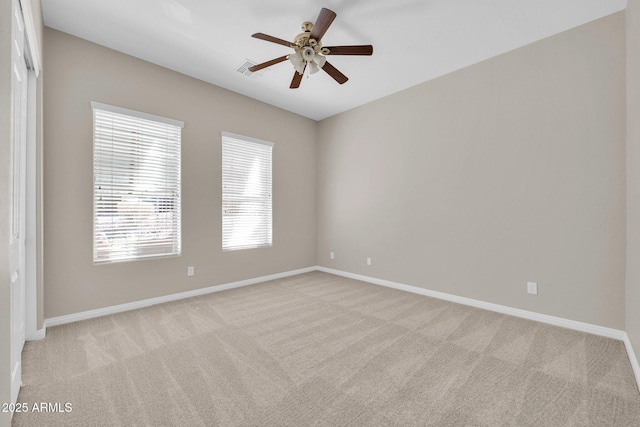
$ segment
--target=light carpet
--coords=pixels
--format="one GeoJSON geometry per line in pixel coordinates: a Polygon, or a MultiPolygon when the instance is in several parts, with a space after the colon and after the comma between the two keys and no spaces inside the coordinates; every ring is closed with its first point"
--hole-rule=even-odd
{"type": "Polygon", "coordinates": [[[51,328],[43,341],[27,343],[23,354],[23,386],[18,399],[29,407],[44,401],[53,412],[15,413],[14,426],[473,426],[640,426],[640,399],[631,368],[622,342],[348,279],[318,271],[264,283],[51,328]],[[63,412],[67,402],[72,411],[63,412]]]}

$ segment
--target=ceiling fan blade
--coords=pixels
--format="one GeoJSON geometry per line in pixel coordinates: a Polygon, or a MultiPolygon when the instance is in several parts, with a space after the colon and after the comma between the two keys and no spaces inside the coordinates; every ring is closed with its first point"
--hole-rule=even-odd
{"type": "Polygon", "coordinates": [[[265,68],[287,60],[288,56],[289,55],[284,55],[284,56],[262,63],[254,65],[248,68],[249,71],[254,72],[258,71],[265,68]]]}
{"type": "Polygon", "coordinates": [[[328,55],[372,55],[373,51],[373,45],[354,45],[352,46],[340,46],[326,47],[324,48],[329,49],[328,55]]]}
{"type": "Polygon", "coordinates": [[[282,39],[267,35],[263,33],[256,33],[251,36],[255,38],[286,46],[291,48],[292,44],[292,43],[282,39]]]}
{"type": "Polygon", "coordinates": [[[322,68],[325,72],[326,72],[340,84],[343,84],[349,79],[327,61],[322,68]]]}
{"type": "Polygon", "coordinates": [[[326,8],[322,8],[318,17],[313,27],[310,35],[310,39],[315,39],[316,41],[320,41],[331,24],[336,17],[336,13],[326,8]]]}
{"type": "Polygon", "coordinates": [[[296,71],[295,70],[294,75],[292,81],[290,85],[290,89],[295,89],[299,87],[301,83],[302,77],[303,77],[304,71],[306,68],[306,64],[303,70],[303,73],[301,74],[296,71]]]}

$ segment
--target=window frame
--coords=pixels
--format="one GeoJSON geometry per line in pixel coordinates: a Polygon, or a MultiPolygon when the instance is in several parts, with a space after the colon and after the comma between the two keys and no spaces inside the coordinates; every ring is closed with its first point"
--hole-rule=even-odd
{"type": "Polygon", "coordinates": [[[275,143],[234,133],[221,131],[221,176],[222,174],[221,185],[222,195],[221,199],[222,231],[221,247],[223,252],[230,252],[240,250],[273,248],[273,150],[275,143]],[[268,207],[266,220],[268,227],[255,234],[266,238],[264,240],[257,243],[248,244],[246,239],[244,242],[236,241],[235,243],[229,242],[227,237],[228,231],[224,227],[229,224],[224,219],[229,216],[225,210],[228,206],[229,201],[226,197],[229,192],[225,190],[225,185],[227,184],[225,170],[230,167],[226,164],[225,152],[225,144],[236,144],[236,150],[242,144],[249,146],[253,144],[253,147],[258,150],[263,150],[266,146],[268,149],[268,184],[261,183],[260,188],[268,188],[268,194],[262,198],[268,201],[268,207]]]}
{"type": "MultiPolygon", "coordinates": [[[[93,265],[100,265],[177,256],[181,256],[182,246],[182,213],[181,209],[182,187],[182,172],[181,157],[184,122],[134,110],[93,101],[91,101],[93,138],[92,145],[93,200],[92,223],[93,265]],[[104,114],[126,116],[126,120],[134,122],[141,127],[167,127],[167,132],[177,133],[175,139],[168,138],[164,142],[165,154],[170,151],[173,166],[155,167],[153,171],[164,172],[165,185],[171,185],[166,191],[174,193],[168,198],[160,193],[151,195],[159,200],[151,202],[144,200],[131,190],[132,199],[137,196],[137,201],[132,203],[139,205],[135,212],[139,214],[144,203],[146,211],[152,207],[154,220],[150,224],[155,225],[162,222],[161,216],[167,205],[171,206],[170,226],[159,228],[165,233],[169,230],[168,238],[164,238],[164,248],[171,247],[170,251],[148,252],[154,245],[152,239],[142,244],[121,243],[118,249],[106,252],[108,256],[99,256],[99,251],[105,249],[97,244],[101,231],[98,226],[99,210],[107,208],[97,206],[100,196],[99,187],[104,186],[103,182],[98,183],[99,168],[104,161],[105,155],[99,156],[97,152],[98,143],[97,136],[97,114],[104,114]],[[170,147],[171,143],[178,146],[170,147]],[[167,170],[172,173],[167,176],[167,170]]],[[[120,179],[129,179],[128,189],[132,190],[136,183],[152,184],[153,178],[140,181],[138,165],[131,164],[130,175],[120,175],[120,179]]],[[[152,136],[141,132],[146,140],[140,139],[136,147],[142,150],[150,148],[152,136]]],[[[134,237],[137,230],[122,231],[113,224],[110,230],[113,234],[130,234],[134,237]]],[[[134,162],[129,151],[123,157],[127,161],[134,162]]],[[[101,140],[101,151],[109,143],[101,140]]],[[[135,141],[129,136],[124,139],[125,143],[135,141]]],[[[126,203],[121,194],[115,197],[121,197],[119,203],[126,203]]],[[[145,226],[137,222],[138,231],[145,226]]],[[[115,175],[113,167],[107,174],[115,175]]],[[[112,135],[112,150],[114,140],[112,135]]]]}

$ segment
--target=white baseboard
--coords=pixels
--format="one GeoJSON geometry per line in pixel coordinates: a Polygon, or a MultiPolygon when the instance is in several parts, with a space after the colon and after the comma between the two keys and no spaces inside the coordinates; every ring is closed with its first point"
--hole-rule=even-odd
{"type": "Polygon", "coordinates": [[[624,331],[591,324],[557,317],[514,308],[507,306],[496,304],[426,289],[362,275],[356,274],[319,266],[318,270],[337,275],[410,292],[474,307],[536,321],[602,336],[622,340],[626,334],[624,331]]]}
{"type": "Polygon", "coordinates": [[[305,273],[315,271],[317,267],[310,267],[301,269],[284,272],[265,276],[233,282],[164,296],[147,299],[108,307],[45,319],[44,328],[70,323],[103,316],[150,306],[163,303],[207,294],[236,288],[305,273]]]}
{"type": "Polygon", "coordinates": [[[640,392],[640,367],[627,334],[625,331],[562,318],[538,313],[473,299],[430,290],[414,286],[347,272],[317,265],[317,270],[328,273],[387,287],[470,306],[526,319],[540,322],[623,341],[635,376],[636,382],[640,392]]]}
{"type": "Polygon", "coordinates": [[[31,341],[37,341],[42,339],[45,338],[46,332],[46,325],[43,325],[43,328],[39,330],[34,331],[34,332],[27,335],[26,340],[31,341]]]}
{"type": "Polygon", "coordinates": [[[124,304],[46,319],[43,326],[30,340],[44,339],[47,327],[65,324],[150,306],[163,303],[241,287],[314,271],[319,271],[413,293],[487,310],[593,334],[623,341],[640,391],[640,367],[627,333],[624,331],[533,312],[431,290],[414,286],[343,271],[321,266],[315,266],[306,268],[218,285],[124,304]]]}

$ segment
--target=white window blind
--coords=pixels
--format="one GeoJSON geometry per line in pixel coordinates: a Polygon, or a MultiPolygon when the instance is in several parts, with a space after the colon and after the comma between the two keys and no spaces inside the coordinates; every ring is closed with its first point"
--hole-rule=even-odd
{"type": "Polygon", "coordinates": [[[222,249],[226,251],[233,250],[266,247],[272,246],[272,151],[273,143],[233,134],[226,132],[222,132],[222,249]]]}
{"type": "Polygon", "coordinates": [[[94,263],[101,263],[180,254],[181,246],[181,211],[180,198],[181,136],[182,122],[99,103],[92,102],[94,122],[94,249],[93,257],[94,263]]]}

